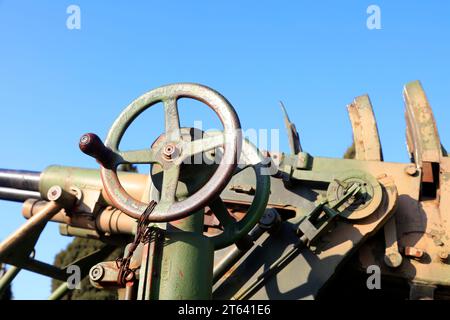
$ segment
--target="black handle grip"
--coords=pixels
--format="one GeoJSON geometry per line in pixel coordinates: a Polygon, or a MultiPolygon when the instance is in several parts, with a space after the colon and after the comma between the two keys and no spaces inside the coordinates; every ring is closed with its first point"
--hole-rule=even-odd
{"type": "Polygon", "coordinates": [[[113,153],[110,149],[106,147],[102,141],[96,134],[92,133],[86,133],[80,138],[79,145],[80,150],[84,153],[96,159],[101,165],[105,167],[109,167],[113,158],[113,153]]]}

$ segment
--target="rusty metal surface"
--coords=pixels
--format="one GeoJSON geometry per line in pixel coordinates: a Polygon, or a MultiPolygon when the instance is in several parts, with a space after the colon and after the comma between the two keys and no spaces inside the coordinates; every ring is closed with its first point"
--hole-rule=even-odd
{"type": "MultiPolygon", "coordinates": [[[[407,194],[400,198],[399,207],[395,216],[399,251],[405,255],[402,265],[395,270],[383,265],[382,271],[385,275],[406,279],[414,283],[445,286],[450,285],[450,267],[448,261],[449,243],[449,200],[450,196],[449,179],[449,158],[443,155],[435,120],[429,103],[420,83],[416,81],[406,85],[404,91],[407,126],[407,138],[408,150],[414,163],[405,169],[406,174],[417,178],[416,192],[407,194]]],[[[379,248],[379,244],[371,240],[368,245],[360,249],[359,258],[362,268],[372,264],[380,263],[379,255],[373,255],[379,248]]],[[[409,178],[397,181],[399,188],[408,183],[409,178]]]]}
{"type": "MultiPolygon", "coordinates": [[[[449,158],[442,158],[440,164],[440,187],[438,199],[419,201],[419,193],[400,198],[399,207],[396,214],[400,251],[404,251],[406,258],[400,267],[395,270],[383,266],[382,271],[386,275],[403,278],[412,281],[417,281],[437,285],[450,286],[450,266],[447,258],[449,250],[449,206],[450,190],[449,186],[450,166],[449,158]]],[[[363,268],[371,264],[380,263],[379,256],[373,254],[379,246],[376,242],[371,241],[369,245],[362,248],[359,254],[359,259],[363,268]]],[[[420,183],[420,175],[418,178],[420,183]]]]}

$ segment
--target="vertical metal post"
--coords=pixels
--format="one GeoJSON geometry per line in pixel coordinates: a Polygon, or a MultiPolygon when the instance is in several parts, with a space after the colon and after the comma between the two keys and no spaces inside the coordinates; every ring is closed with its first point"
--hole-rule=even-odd
{"type": "Polygon", "coordinates": [[[167,300],[178,300],[211,299],[212,293],[212,280],[214,253],[213,243],[203,235],[203,218],[204,212],[202,210],[186,218],[170,223],[166,234],[162,249],[160,263],[160,273],[155,279],[154,295],[156,299],[167,300]]]}

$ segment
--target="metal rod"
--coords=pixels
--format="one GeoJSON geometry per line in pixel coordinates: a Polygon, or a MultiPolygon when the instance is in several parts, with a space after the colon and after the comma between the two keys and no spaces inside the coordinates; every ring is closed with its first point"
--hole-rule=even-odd
{"type": "Polygon", "coordinates": [[[0,186],[6,188],[19,189],[31,191],[39,191],[39,182],[41,173],[36,171],[14,170],[4,169],[0,169],[0,186]]]}
{"type": "Polygon", "coordinates": [[[265,271],[254,280],[249,286],[242,290],[232,297],[232,300],[244,300],[249,298],[259,286],[263,284],[269,278],[276,274],[281,270],[305,247],[307,240],[306,236],[302,236],[299,241],[295,244],[282,256],[277,260],[265,271]]]}
{"type": "Polygon", "coordinates": [[[124,300],[134,300],[135,298],[135,283],[131,282],[127,282],[129,283],[126,283],[125,291],[124,300]]]}
{"type": "Polygon", "coordinates": [[[18,189],[2,187],[0,187],[0,200],[4,200],[18,202],[23,202],[27,200],[28,199],[40,199],[41,197],[40,193],[38,191],[34,191],[18,189]]]}
{"type": "MultiPolygon", "coordinates": [[[[214,267],[213,274],[213,284],[220,280],[226,272],[242,258],[249,250],[252,246],[249,246],[245,249],[240,249],[237,247],[235,247],[224,256],[218,264],[214,267]]],[[[257,226],[248,234],[251,238],[253,243],[259,239],[261,235],[266,231],[261,228],[257,226]]]]}
{"type": "Polygon", "coordinates": [[[49,220],[61,209],[61,205],[54,201],[50,201],[37,214],[33,216],[28,220],[13,233],[0,243],[0,261],[4,259],[11,251],[15,249],[15,246],[19,243],[37,228],[41,226],[49,220]]]}
{"type": "Polygon", "coordinates": [[[15,266],[10,266],[10,267],[5,274],[1,277],[0,278],[0,296],[2,296],[8,287],[20,271],[21,269],[15,266]]]}
{"type": "Polygon", "coordinates": [[[55,289],[49,297],[48,300],[60,300],[66,295],[69,290],[69,288],[67,282],[63,282],[57,289],[55,289]]]}

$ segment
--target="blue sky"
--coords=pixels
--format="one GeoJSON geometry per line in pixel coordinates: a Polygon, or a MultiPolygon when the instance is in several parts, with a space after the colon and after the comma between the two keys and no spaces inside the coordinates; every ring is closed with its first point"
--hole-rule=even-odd
{"type": "MultiPolygon", "coordinates": [[[[374,106],[386,161],[408,161],[405,143],[405,128],[402,89],[405,83],[417,79],[421,80],[433,108],[443,144],[450,143],[450,111],[448,107],[450,99],[450,4],[443,1],[244,1],[60,1],[22,1],[0,0],[0,125],[1,147],[0,168],[40,170],[51,164],[96,167],[96,163],[78,150],[77,141],[83,133],[92,131],[104,138],[111,124],[125,106],[144,92],[164,84],[176,82],[197,82],[213,87],[229,99],[236,109],[244,128],[285,129],[277,100],[283,100],[300,133],[303,148],[312,155],[340,157],[351,142],[352,134],[345,106],[356,96],[368,93],[374,106]],[[369,30],[366,26],[367,6],[377,4],[381,10],[381,30],[369,30]],[[81,8],[81,30],[66,29],[67,8],[72,3],[81,8]]],[[[122,142],[130,148],[149,146],[163,129],[162,112],[150,109],[130,130],[122,142]]],[[[17,299],[44,299],[50,294],[50,280],[44,277],[22,271],[12,286],[17,299]]],[[[60,236],[56,224],[49,224],[36,247],[37,258],[49,262],[71,239],[60,236]]],[[[0,240],[23,223],[19,205],[2,201],[0,205],[0,240]]],[[[194,120],[216,121],[207,109],[188,104],[181,112],[183,124],[192,125],[194,120]]],[[[286,150],[287,143],[282,130],[282,149],[286,150]]]]}

